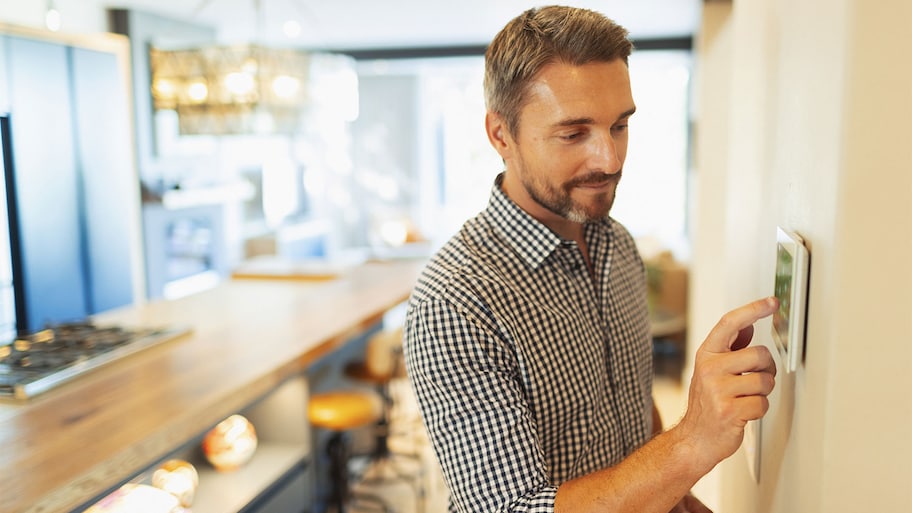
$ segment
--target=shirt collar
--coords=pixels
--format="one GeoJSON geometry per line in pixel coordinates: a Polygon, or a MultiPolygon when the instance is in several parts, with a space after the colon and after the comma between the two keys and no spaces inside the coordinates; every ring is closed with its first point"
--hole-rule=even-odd
{"type": "MultiPolygon", "coordinates": [[[[489,220],[493,230],[533,269],[537,268],[557,249],[562,245],[575,244],[571,241],[565,241],[545,225],[531,216],[506,195],[501,188],[504,173],[500,173],[495,179],[489,202],[484,214],[489,220]]],[[[609,231],[611,226],[611,219],[606,219],[595,224],[603,224],[609,231]]]]}

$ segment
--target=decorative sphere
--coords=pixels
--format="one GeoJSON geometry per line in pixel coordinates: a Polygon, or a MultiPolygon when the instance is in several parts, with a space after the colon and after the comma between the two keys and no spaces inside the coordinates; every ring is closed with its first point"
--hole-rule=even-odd
{"type": "Polygon", "coordinates": [[[236,414],[229,417],[218,424],[204,436],[202,446],[203,452],[207,459],[217,471],[228,472],[238,469],[250,460],[254,453],[257,446],[257,436],[253,425],[245,417],[236,414]]]}
{"type": "Polygon", "coordinates": [[[177,459],[173,459],[165,462],[152,473],[152,485],[173,495],[178,498],[182,506],[186,508],[191,507],[195,493],[199,483],[199,476],[194,466],[188,462],[177,459]]]}

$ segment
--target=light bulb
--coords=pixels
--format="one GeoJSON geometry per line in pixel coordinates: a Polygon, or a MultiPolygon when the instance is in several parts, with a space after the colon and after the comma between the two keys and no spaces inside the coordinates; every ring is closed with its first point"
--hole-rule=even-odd
{"type": "Polygon", "coordinates": [[[300,83],[298,79],[285,75],[279,75],[273,79],[272,88],[275,95],[283,99],[291,99],[296,95],[300,87],[300,83]]]}
{"type": "Polygon", "coordinates": [[[287,20],[283,25],[283,31],[286,36],[293,39],[299,37],[302,31],[301,24],[295,20],[287,20]]]}
{"type": "Polygon", "coordinates": [[[55,32],[60,30],[61,26],[61,16],[59,11],[55,8],[49,8],[46,13],[45,18],[46,27],[50,30],[55,32]]]}
{"type": "Polygon", "coordinates": [[[255,81],[252,75],[245,72],[233,72],[226,75],[224,81],[225,86],[232,95],[239,97],[248,96],[255,88],[255,81]]]}
{"type": "Polygon", "coordinates": [[[166,98],[172,98],[175,94],[175,86],[173,82],[169,80],[165,79],[159,79],[154,84],[154,88],[157,93],[159,97],[166,98]]]}
{"type": "Polygon", "coordinates": [[[201,102],[207,98],[208,94],[208,88],[205,83],[197,81],[191,84],[188,89],[188,95],[192,101],[201,102]]]}

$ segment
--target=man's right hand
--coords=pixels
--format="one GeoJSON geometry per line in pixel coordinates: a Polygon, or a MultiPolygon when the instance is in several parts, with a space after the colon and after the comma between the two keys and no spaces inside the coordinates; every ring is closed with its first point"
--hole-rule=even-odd
{"type": "Polygon", "coordinates": [[[602,511],[663,513],[668,512],[708,513],[708,508],[688,494],[692,486],[718,463],[735,452],[741,443],[747,422],[762,417],[768,409],[767,395],[773,390],[776,368],[769,350],[765,346],[748,347],[753,333],[753,323],[770,315],[779,307],[775,297],[751,303],[726,314],[713,329],[698,350],[688,401],[688,408],[680,422],[669,430],[657,435],[618,464],[562,483],[555,497],[555,512],[598,512],[602,511]]]}
{"type": "Polygon", "coordinates": [[[768,348],[764,346],[747,347],[751,342],[754,322],[772,314],[778,307],[778,301],[771,297],[747,304],[724,315],[711,331],[697,352],[686,413],[676,428],[683,430],[683,439],[693,443],[698,464],[708,472],[719,462],[734,453],[742,443],[746,422],[761,418],[769,408],[768,396],[775,385],[776,366],[768,348]]]}

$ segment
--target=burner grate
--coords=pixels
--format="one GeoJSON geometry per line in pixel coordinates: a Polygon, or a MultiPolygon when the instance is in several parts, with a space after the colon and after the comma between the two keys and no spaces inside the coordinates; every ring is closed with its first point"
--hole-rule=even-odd
{"type": "Polygon", "coordinates": [[[5,346],[0,346],[0,397],[4,396],[25,399],[46,391],[77,376],[110,362],[141,350],[175,338],[188,332],[187,328],[155,328],[129,329],[117,326],[97,326],[86,321],[60,324],[20,338],[5,346]]]}

